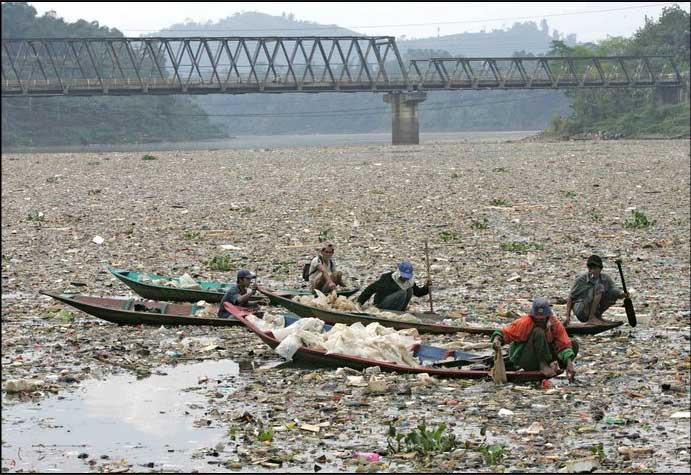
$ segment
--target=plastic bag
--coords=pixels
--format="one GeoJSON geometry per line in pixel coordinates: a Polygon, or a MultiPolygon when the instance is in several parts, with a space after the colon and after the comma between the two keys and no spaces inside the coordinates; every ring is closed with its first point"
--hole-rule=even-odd
{"type": "Polygon", "coordinates": [[[201,287],[189,274],[185,273],[179,278],[178,283],[178,288],[189,289],[201,289],[201,287]]]}
{"type": "Polygon", "coordinates": [[[283,340],[275,349],[276,353],[287,360],[292,361],[293,356],[302,345],[300,338],[296,334],[292,334],[283,339],[283,340]]]}

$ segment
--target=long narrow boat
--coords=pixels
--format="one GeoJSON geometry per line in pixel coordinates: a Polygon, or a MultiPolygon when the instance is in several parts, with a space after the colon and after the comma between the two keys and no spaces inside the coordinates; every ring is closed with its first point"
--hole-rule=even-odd
{"type": "MultiPolygon", "coordinates": [[[[292,300],[290,296],[258,286],[259,292],[268,297],[272,304],[281,306],[301,317],[314,317],[331,324],[341,323],[349,325],[359,321],[365,323],[377,322],[383,326],[390,327],[398,330],[409,328],[415,328],[421,333],[446,334],[461,332],[475,334],[490,335],[496,330],[495,328],[447,325],[441,324],[441,317],[427,314],[413,314],[421,320],[421,322],[402,321],[382,318],[375,315],[366,313],[344,312],[313,307],[292,300]]],[[[608,325],[597,325],[571,324],[567,329],[568,335],[594,335],[620,326],[624,322],[614,322],[608,325]]],[[[404,312],[391,312],[401,314],[404,312]]]]}
{"type": "MultiPolygon", "coordinates": [[[[473,354],[431,346],[416,344],[413,349],[413,356],[419,359],[423,365],[416,367],[389,362],[336,353],[327,354],[325,350],[300,347],[292,357],[296,361],[316,366],[339,367],[348,367],[360,370],[368,367],[379,366],[382,371],[405,373],[426,373],[431,376],[476,379],[491,378],[490,369],[484,370],[456,369],[456,367],[476,363],[483,358],[473,354]]],[[[234,318],[258,336],[269,346],[274,349],[281,343],[274,335],[272,331],[263,331],[253,324],[246,318],[252,312],[225,302],[226,308],[234,318]]],[[[544,375],[539,371],[506,371],[508,381],[515,382],[536,381],[544,379],[544,375]]],[[[284,315],[285,327],[300,319],[293,315],[284,315]]],[[[330,329],[331,325],[324,325],[324,333],[330,329]]]]}
{"type": "Polygon", "coordinates": [[[39,292],[91,315],[110,322],[122,325],[196,325],[229,326],[239,325],[237,321],[233,318],[203,317],[193,315],[203,307],[192,304],[185,304],[129,299],[107,298],[74,294],[56,294],[44,291],[39,292]]]}
{"type": "MultiPolygon", "coordinates": [[[[150,273],[145,273],[130,271],[109,267],[110,272],[139,295],[147,299],[163,301],[192,302],[203,300],[209,303],[219,303],[230,284],[226,283],[209,281],[196,281],[200,288],[179,288],[166,285],[155,284],[151,281],[158,281],[166,283],[178,284],[180,279],[162,276],[150,273]]],[[[311,295],[310,291],[306,289],[283,289],[277,292],[289,295],[311,295]]],[[[350,296],[357,292],[357,288],[339,290],[338,295],[350,296]]],[[[257,296],[253,301],[259,300],[257,296]]]]}

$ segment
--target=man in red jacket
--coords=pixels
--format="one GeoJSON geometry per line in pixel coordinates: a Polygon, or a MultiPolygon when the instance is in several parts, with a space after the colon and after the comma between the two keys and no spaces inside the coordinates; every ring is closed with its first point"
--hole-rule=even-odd
{"type": "Polygon", "coordinates": [[[543,298],[534,298],[530,313],[516,320],[502,329],[494,332],[491,337],[494,349],[500,349],[503,343],[510,343],[509,358],[514,365],[529,371],[540,370],[548,378],[555,376],[560,369],[565,369],[570,382],[576,377],[573,363],[578,351],[578,343],[570,340],[562,323],[552,312],[549,301],[543,298]]]}

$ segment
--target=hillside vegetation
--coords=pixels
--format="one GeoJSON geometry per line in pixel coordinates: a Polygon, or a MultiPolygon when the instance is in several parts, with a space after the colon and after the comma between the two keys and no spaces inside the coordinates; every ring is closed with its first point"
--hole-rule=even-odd
{"type": "Polygon", "coordinates": [[[603,89],[572,91],[567,93],[572,100],[571,113],[565,117],[555,117],[546,131],[546,135],[564,138],[585,134],[597,133],[606,137],[640,137],[651,136],[688,137],[690,132],[690,119],[688,97],[688,80],[690,45],[690,14],[676,6],[664,8],[659,19],[655,20],[647,18],[645,24],[630,38],[613,37],[598,43],[570,47],[559,41],[553,42],[550,54],[579,56],[608,55],[672,55],[679,71],[686,73],[686,101],[679,104],[664,104],[655,89],[603,89]]]}
{"type": "MultiPolygon", "coordinates": [[[[2,98],[2,145],[11,147],[92,144],[132,143],[170,141],[199,140],[224,137],[222,129],[209,123],[203,110],[190,98],[182,96],[133,96],[116,98],[104,97],[57,97],[35,98],[24,97],[2,98]]],[[[7,38],[48,37],[123,37],[122,33],[117,30],[82,20],[70,24],[50,13],[39,17],[34,8],[24,3],[8,2],[2,4],[2,35],[7,38]]]]}

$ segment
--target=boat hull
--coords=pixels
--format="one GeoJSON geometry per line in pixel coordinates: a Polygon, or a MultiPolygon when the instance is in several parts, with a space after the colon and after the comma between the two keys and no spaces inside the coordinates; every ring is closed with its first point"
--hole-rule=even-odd
{"type": "MultiPolygon", "coordinates": [[[[329,354],[322,350],[300,347],[293,356],[293,360],[300,363],[323,367],[348,367],[359,370],[378,365],[382,371],[412,374],[426,373],[431,376],[450,378],[475,379],[491,379],[490,370],[480,370],[458,369],[429,366],[421,366],[417,367],[402,365],[390,362],[374,360],[342,354],[333,353],[329,354]]],[[[228,303],[224,303],[226,308],[232,316],[254,333],[265,343],[274,350],[281,342],[274,337],[272,332],[265,332],[254,325],[246,318],[251,312],[228,303]]],[[[416,356],[422,354],[444,356],[452,356],[470,364],[469,354],[419,344],[415,351],[416,356]]],[[[544,379],[544,375],[538,371],[507,371],[507,380],[513,382],[537,381],[544,379]]],[[[290,319],[289,315],[286,320],[290,319]]]]}
{"type": "MultiPolygon", "coordinates": [[[[177,288],[153,284],[141,281],[142,276],[155,280],[175,280],[154,274],[128,271],[109,267],[109,271],[116,277],[136,293],[146,299],[162,301],[185,302],[196,302],[203,300],[209,303],[220,303],[229,284],[220,282],[206,281],[198,281],[202,289],[191,289],[177,288]]],[[[311,291],[304,289],[281,289],[280,293],[286,295],[310,295],[311,291]]],[[[360,289],[345,289],[338,291],[339,295],[351,296],[360,289]]],[[[257,296],[250,300],[256,302],[261,298],[257,296]]]]}
{"type": "MultiPolygon", "coordinates": [[[[433,318],[440,319],[439,315],[435,317],[427,314],[416,314],[419,318],[429,321],[424,323],[401,321],[379,318],[371,314],[342,312],[335,310],[329,310],[308,306],[292,300],[289,295],[283,295],[260,286],[258,288],[259,292],[266,296],[272,304],[280,306],[304,318],[317,318],[331,324],[340,323],[350,325],[357,322],[365,324],[376,322],[384,326],[399,330],[411,328],[417,329],[419,333],[438,334],[465,333],[483,335],[491,335],[497,328],[444,325],[429,322],[433,318]]],[[[610,325],[592,325],[573,324],[566,328],[569,335],[593,335],[621,326],[624,322],[614,322],[610,325]]]]}
{"type": "Polygon", "coordinates": [[[236,326],[240,324],[233,318],[203,317],[194,316],[194,312],[200,308],[193,304],[174,304],[163,302],[128,299],[105,298],[75,294],[56,294],[40,290],[41,294],[47,295],[61,302],[71,306],[88,314],[109,322],[121,325],[185,325],[236,326]]]}

